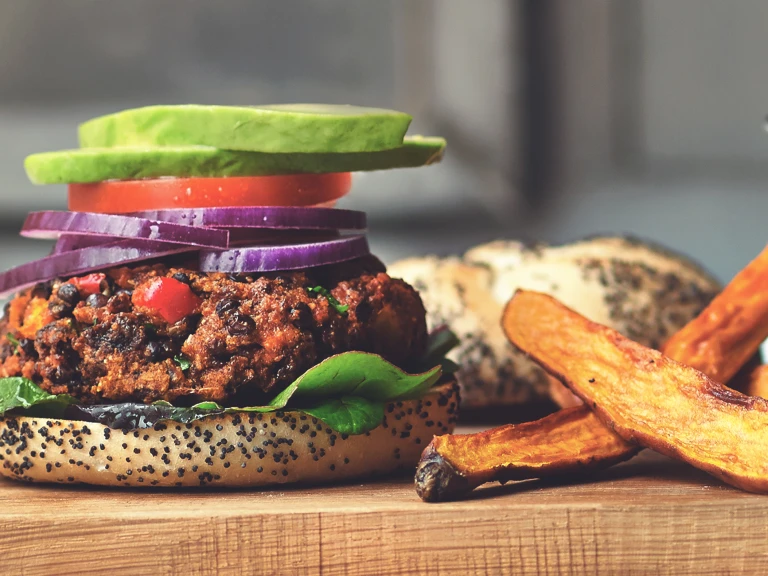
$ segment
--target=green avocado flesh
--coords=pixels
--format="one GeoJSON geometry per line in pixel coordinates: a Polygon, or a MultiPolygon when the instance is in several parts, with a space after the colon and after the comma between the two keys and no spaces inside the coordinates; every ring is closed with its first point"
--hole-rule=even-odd
{"type": "Polygon", "coordinates": [[[293,104],[256,107],[209,106],[198,105],[154,106],[127,110],[93,119],[80,125],[79,130],[80,147],[87,148],[184,146],[208,146],[223,149],[270,153],[343,153],[381,151],[400,147],[412,118],[408,114],[389,110],[338,105],[293,104]]]}
{"type": "Polygon", "coordinates": [[[443,138],[414,136],[406,138],[397,149],[375,152],[340,153],[273,154],[225,150],[207,147],[129,148],[91,148],[40,153],[28,156],[25,161],[25,168],[31,181],[36,184],[86,183],[110,180],[122,180],[167,177],[216,177],[255,176],[302,173],[320,173],[366,171],[423,166],[441,161],[446,143],[443,138]]]}

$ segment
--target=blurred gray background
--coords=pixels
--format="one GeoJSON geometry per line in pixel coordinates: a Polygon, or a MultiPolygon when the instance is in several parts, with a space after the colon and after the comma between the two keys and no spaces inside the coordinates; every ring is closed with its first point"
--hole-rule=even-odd
{"type": "Polygon", "coordinates": [[[353,0],[233,0],[217,3],[200,0],[0,0],[0,268],[45,254],[47,244],[15,237],[27,210],[65,207],[65,187],[34,187],[26,180],[22,163],[28,153],[76,146],[76,123],[92,116],[132,106],[156,103],[247,104],[312,101],[392,107],[415,115],[412,132],[447,136],[450,148],[442,166],[360,175],[344,206],[370,211],[372,248],[387,260],[410,254],[459,252],[477,242],[502,237],[559,242],[595,233],[631,233],[656,240],[699,259],[724,280],[730,277],[765,245],[768,207],[768,138],[762,126],[768,107],[768,34],[768,2],[761,0],[382,0],[362,2],[353,0]]]}

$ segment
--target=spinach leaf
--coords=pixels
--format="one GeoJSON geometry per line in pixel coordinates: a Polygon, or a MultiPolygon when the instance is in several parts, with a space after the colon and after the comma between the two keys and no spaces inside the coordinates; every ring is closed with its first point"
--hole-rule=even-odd
{"type": "Polygon", "coordinates": [[[446,325],[442,325],[431,332],[428,337],[427,345],[427,349],[422,360],[423,363],[430,365],[438,364],[449,352],[460,344],[459,338],[446,325]]]}
{"type": "Polygon", "coordinates": [[[68,395],[52,395],[46,392],[30,380],[20,377],[0,378],[0,415],[15,409],[27,409],[37,407],[36,413],[45,416],[63,415],[66,406],[77,403],[76,399],[68,395]]]}
{"type": "Polygon", "coordinates": [[[269,406],[283,409],[291,398],[308,398],[348,396],[358,396],[369,400],[382,402],[417,398],[421,396],[438,381],[441,374],[440,366],[435,366],[431,370],[418,374],[408,374],[376,354],[360,352],[346,352],[328,358],[306,372],[270,402],[269,406]]]}
{"type": "Polygon", "coordinates": [[[438,366],[419,374],[409,374],[375,354],[360,352],[346,352],[328,358],[306,372],[264,406],[224,408],[214,402],[202,402],[189,409],[196,410],[235,412],[271,412],[292,406],[301,405],[327,398],[354,397],[373,402],[383,403],[388,401],[414,399],[422,396],[440,379],[442,367],[438,366]]]}
{"type": "MultiPolygon", "coordinates": [[[[276,411],[269,407],[236,408],[223,408],[212,402],[201,403],[188,408],[170,406],[166,403],[156,403],[149,405],[128,403],[105,405],[84,406],[78,405],[68,407],[65,414],[67,418],[96,422],[115,429],[131,430],[150,428],[162,421],[171,420],[182,423],[187,423],[217,414],[250,411],[276,411]]],[[[297,406],[289,409],[300,411],[319,419],[339,433],[352,435],[364,433],[379,426],[384,418],[384,404],[353,396],[322,400],[303,406],[297,406]]]]}
{"type": "Polygon", "coordinates": [[[428,337],[427,349],[424,355],[415,365],[416,370],[424,370],[432,367],[436,365],[440,365],[444,374],[451,374],[457,372],[459,367],[451,360],[446,358],[446,354],[461,343],[458,338],[447,326],[443,325],[431,331],[428,337]]]}
{"type": "Polygon", "coordinates": [[[328,426],[339,433],[352,435],[361,434],[376,428],[382,423],[384,416],[384,404],[380,402],[375,402],[356,396],[341,396],[343,397],[323,401],[307,406],[300,406],[299,410],[322,421],[328,426]]]}
{"type": "Polygon", "coordinates": [[[443,358],[440,363],[441,370],[443,374],[455,374],[460,368],[458,364],[447,358],[443,358]]]}
{"type": "Polygon", "coordinates": [[[171,420],[185,424],[213,414],[220,414],[225,411],[220,407],[216,410],[199,410],[194,408],[174,407],[167,402],[161,401],[150,405],[133,403],[126,403],[103,405],[80,405],[68,406],[65,413],[66,418],[96,422],[114,429],[131,430],[149,428],[162,421],[171,420]]]}
{"type": "MultiPolygon", "coordinates": [[[[209,411],[224,410],[218,403],[210,401],[201,402],[192,406],[192,409],[200,411],[209,411]]],[[[234,411],[238,411],[240,409],[231,409],[234,411]]]]}

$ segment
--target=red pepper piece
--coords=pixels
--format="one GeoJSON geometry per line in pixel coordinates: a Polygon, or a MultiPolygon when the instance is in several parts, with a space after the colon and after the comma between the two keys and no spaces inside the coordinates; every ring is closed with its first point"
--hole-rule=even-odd
{"type": "Polygon", "coordinates": [[[194,294],[188,285],[175,279],[166,277],[156,277],[142,284],[135,289],[132,296],[132,301],[135,306],[149,309],[170,324],[175,323],[193,312],[201,302],[200,298],[194,294]]]}
{"type": "Polygon", "coordinates": [[[85,276],[71,279],[69,282],[75,285],[81,294],[87,296],[99,293],[102,291],[101,286],[106,277],[104,273],[93,273],[85,276]]]}

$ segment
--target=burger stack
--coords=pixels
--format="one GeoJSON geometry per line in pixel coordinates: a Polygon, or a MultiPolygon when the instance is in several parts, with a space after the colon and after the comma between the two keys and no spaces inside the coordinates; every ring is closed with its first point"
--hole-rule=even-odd
{"type": "Polygon", "coordinates": [[[56,239],[51,255],[0,273],[0,293],[10,297],[0,329],[0,444],[17,446],[0,461],[0,473],[20,480],[140,486],[254,486],[296,481],[321,482],[412,467],[433,434],[451,431],[456,417],[457,388],[442,360],[454,339],[443,329],[428,337],[423,303],[412,286],[388,276],[383,265],[368,251],[365,214],[332,207],[350,189],[353,171],[422,166],[441,160],[445,140],[405,135],[411,118],[400,112],[344,106],[308,105],[236,107],[186,105],[141,107],[94,119],[79,126],[80,149],[31,155],[24,165],[33,184],[68,184],[68,211],[30,212],[21,232],[26,237],[56,239]]]}

